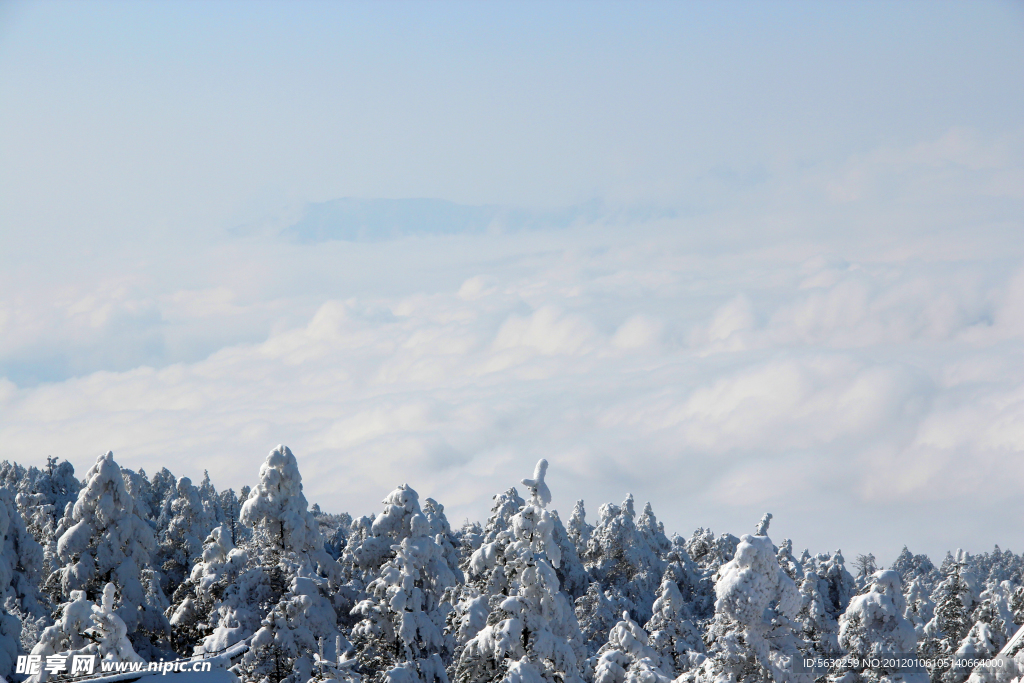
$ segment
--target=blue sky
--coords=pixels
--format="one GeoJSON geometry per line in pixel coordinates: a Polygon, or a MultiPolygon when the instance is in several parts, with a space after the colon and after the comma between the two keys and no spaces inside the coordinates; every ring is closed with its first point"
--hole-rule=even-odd
{"type": "Polygon", "coordinates": [[[949,548],[1024,547],[1020,526],[1024,414],[1024,6],[1018,3],[145,3],[5,3],[0,12],[0,457],[30,462],[54,453],[82,467],[108,447],[126,467],[161,467],[196,478],[204,467],[224,486],[251,483],[266,452],[281,441],[297,452],[310,496],[326,508],[366,514],[401,479],[448,505],[453,521],[484,516],[490,495],[528,474],[536,457],[548,457],[557,507],[622,500],[628,487],[674,530],[749,531],[766,508],[795,546],[894,556],[903,543],[934,554],[949,548]]]}

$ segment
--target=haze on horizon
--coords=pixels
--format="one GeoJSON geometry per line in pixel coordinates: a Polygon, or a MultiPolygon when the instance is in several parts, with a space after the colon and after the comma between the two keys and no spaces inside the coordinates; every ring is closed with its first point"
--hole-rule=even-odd
{"type": "Polygon", "coordinates": [[[1024,548],[1024,300],[1024,5],[1010,2],[720,3],[38,3],[0,4],[0,458],[40,465],[47,454],[70,459],[79,475],[108,448],[122,465],[200,479],[207,468],[217,487],[251,485],[268,450],[283,442],[298,456],[308,498],[326,510],[368,514],[401,481],[444,504],[451,522],[484,518],[492,495],[516,483],[540,456],[549,459],[554,506],[565,516],[582,497],[592,522],[602,502],[649,501],[668,532],[750,532],[764,510],[773,512],[772,534],[813,551],[872,552],[888,564],[904,544],[939,561],[946,549],[1024,548]]]}

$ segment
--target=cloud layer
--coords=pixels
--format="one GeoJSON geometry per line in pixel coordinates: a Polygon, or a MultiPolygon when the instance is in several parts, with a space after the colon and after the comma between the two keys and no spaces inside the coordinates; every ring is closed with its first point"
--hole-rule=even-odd
{"type": "MultiPolygon", "coordinates": [[[[1,357],[8,379],[0,379],[0,457],[40,463],[47,453],[70,459],[82,470],[96,453],[112,448],[122,465],[197,477],[207,468],[219,486],[251,484],[268,449],[283,441],[298,455],[309,498],[329,510],[371,513],[387,491],[403,481],[444,503],[453,521],[484,518],[492,495],[517,482],[540,456],[548,459],[555,506],[564,512],[583,497],[593,518],[600,504],[633,495],[650,502],[669,530],[689,535],[696,526],[747,533],[765,510],[774,512],[773,532],[816,551],[838,547],[891,559],[903,544],[934,554],[948,548],[1024,547],[1019,525],[1024,466],[1024,250],[1003,219],[978,220],[978,231],[865,228],[855,237],[818,226],[817,218],[858,213],[858,201],[842,193],[800,215],[764,204],[756,215],[768,225],[795,221],[801,228],[748,240],[734,240],[726,211],[689,218],[597,222],[556,230],[414,236],[369,243],[329,241],[311,246],[274,236],[220,238],[112,272],[67,270],[63,281],[3,299],[1,357]],[[14,376],[33,362],[55,376],[24,380],[14,376]]],[[[874,216],[878,224],[899,220],[918,200],[906,192],[874,216]]],[[[938,186],[994,174],[963,161],[938,186]]],[[[863,180],[891,162],[874,155],[856,175],[863,180]]],[[[1005,161],[996,175],[1016,172],[1005,161]]],[[[942,206],[930,214],[941,225],[942,206]]]]}

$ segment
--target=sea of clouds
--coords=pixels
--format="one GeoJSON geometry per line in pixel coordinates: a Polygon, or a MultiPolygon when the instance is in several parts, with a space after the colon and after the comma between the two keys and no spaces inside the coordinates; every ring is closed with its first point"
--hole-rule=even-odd
{"type": "Polygon", "coordinates": [[[416,230],[405,203],[345,201],[346,232],[333,234],[323,205],[293,207],[256,225],[232,226],[176,241],[93,244],[79,237],[6,267],[0,281],[0,457],[40,465],[48,454],[71,460],[80,474],[108,448],[122,466],[200,478],[206,468],[218,487],[255,484],[260,462],[276,443],[288,444],[299,458],[307,497],[329,511],[376,512],[385,493],[402,481],[443,503],[453,524],[485,518],[493,494],[517,483],[540,457],[548,458],[555,506],[566,518],[575,500],[585,498],[591,522],[603,502],[650,501],[669,534],[708,525],[716,532],[749,533],[765,510],[774,513],[772,536],[815,551],[871,552],[889,562],[903,545],[936,555],[948,548],[1023,550],[1024,468],[1024,173],[1020,136],[989,141],[957,128],[926,144],[861,154],[832,169],[802,169],[758,183],[741,193],[667,211],[573,208],[510,223],[507,212],[437,203],[441,216],[471,216],[466,230],[416,230]],[[316,233],[300,232],[309,215],[319,216],[316,233]]]}

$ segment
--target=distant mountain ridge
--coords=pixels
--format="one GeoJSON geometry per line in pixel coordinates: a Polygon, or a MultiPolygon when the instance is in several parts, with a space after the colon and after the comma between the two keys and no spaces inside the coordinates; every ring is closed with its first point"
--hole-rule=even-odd
{"type": "MultiPolygon", "coordinates": [[[[609,211],[602,201],[596,200],[564,208],[545,211],[513,208],[494,205],[463,205],[445,200],[428,198],[378,199],[341,198],[307,205],[301,218],[281,231],[281,236],[298,243],[316,243],[328,241],[376,242],[413,235],[436,235],[496,232],[513,232],[524,229],[563,229],[579,222],[594,222],[619,213],[609,211]]],[[[625,213],[631,219],[647,219],[672,215],[665,212],[629,210],[625,213]]]]}

